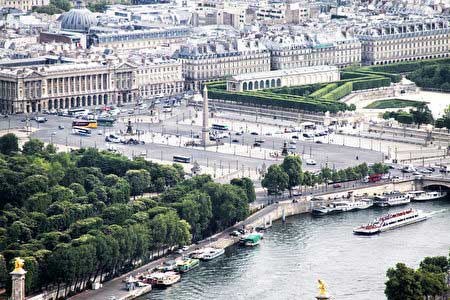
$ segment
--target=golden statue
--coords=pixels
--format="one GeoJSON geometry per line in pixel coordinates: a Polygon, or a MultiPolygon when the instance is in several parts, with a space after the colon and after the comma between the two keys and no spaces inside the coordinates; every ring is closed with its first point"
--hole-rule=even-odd
{"type": "Polygon", "coordinates": [[[18,257],[16,258],[15,259],[15,267],[14,271],[19,271],[23,269],[24,264],[24,260],[19,257],[18,257]]]}
{"type": "Polygon", "coordinates": [[[327,294],[325,282],[319,279],[318,281],[319,295],[322,296],[326,296],[329,294],[327,294]]]}

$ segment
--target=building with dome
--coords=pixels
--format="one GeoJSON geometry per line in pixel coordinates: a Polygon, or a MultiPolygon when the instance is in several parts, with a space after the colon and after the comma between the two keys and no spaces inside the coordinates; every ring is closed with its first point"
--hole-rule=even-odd
{"type": "Polygon", "coordinates": [[[74,8],[67,12],[62,15],[61,20],[61,29],[65,31],[75,32],[82,33],[88,33],[91,26],[96,26],[98,22],[96,18],[92,12],[85,7],[83,0],[77,0],[75,8],[74,8]]]}

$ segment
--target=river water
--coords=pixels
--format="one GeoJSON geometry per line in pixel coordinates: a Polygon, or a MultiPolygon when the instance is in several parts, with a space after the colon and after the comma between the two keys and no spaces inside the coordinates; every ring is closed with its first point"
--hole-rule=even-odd
{"type": "Polygon", "coordinates": [[[181,282],[166,289],[156,289],[138,300],[175,300],[222,299],[226,300],[245,299],[259,300],[266,299],[280,299],[313,300],[317,292],[317,279],[323,279],[327,284],[334,300],[384,300],[385,271],[399,261],[416,268],[424,256],[448,255],[450,244],[450,199],[445,200],[423,203],[412,203],[405,207],[397,207],[386,209],[377,208],[317,218],[305,214],[288,218],[285,223],[277,222],[266,233],[260,245],[254,248],[232,247],[227,250],[225,255],[209,262],[203,262],[200,267],[184,275],[181,282]],[[419,208],[427,212],[438,212],[430,220],[369,237],[354,236],[351,229],[386,213],[401,210],[407,207],[419,208]]]}

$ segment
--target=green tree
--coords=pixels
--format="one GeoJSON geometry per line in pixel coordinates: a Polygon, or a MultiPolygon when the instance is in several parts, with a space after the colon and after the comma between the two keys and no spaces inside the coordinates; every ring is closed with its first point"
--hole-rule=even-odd
{"type": "Polygon", "coordinates": [[[7,155],[12,154],[10,153],[15,152],[19,151],[18,140],[17,136],[14,134],[10,133],[4,135],[0,137],[0,153],[7,155]]]}
{"type": "Polygon", "coordinates": [[[413,122],[418,125],[418,127],[422,124],[431,124],[435,121],[434,120],[432,113],[425,102],[422,102],[418,103],[415,109],[411,109],[410,112],[413,118],[413,122]]]}
{"type": "Polygon", "coordinates": [[[150,187],[151,183],[151,178],[149,172],[146,170],[142,169],[140,170],[128,170],[125,175],[131,189],[131,195],[135,197],[137,195],[141,195],[150,187]]]}
{"type": "Polygon", "coordinates": [[[428,297],[432,296],[434,300],[436,296],[442,296],[448,289],[446,282],[446,273],[439,273],[429,272],[421,270],[417,271],[419,277],[420,283],[421,288],[424,296],[428,297]]]}
{"type": "Polygon", "coordinates": [[[389,268],[386,274],[389,280],[385,284],[385,294],[388,300],[423,300],[423,295],[422,288],[420,284],[420,279],[417,273],[413,269],[409,268],[403,263],[397,263],[395,268],[389,268]]]}
{"type": "Polygon", "coordinates": [[[22,153],[26,155],[41,155],[44,147],[44,143],[38,139],[34,139],[32,138],[23,145],[22,149],[22,153]]]}
{"type": "Polygon", "coordinates": [[[54,5],[53,6],[64,11],[69,11],[72,7],[71,2],[68,0],[50,0],[50,5],[54,5]]]}
{"type": "Polygon", "coordinates": [[[269,194],[279,194],[288,188],[289,184],[289,177],[280,165],[271,165],[268,170],[265,176],[261,182],[262,186],[267,189],[269,194]]]}
{"type": "Polygon", "coordinates": [[[250,202],[254,202],[256,199],[256,195],[254,185],[251,179],[247,177],[243,177],[241,178],[235,178],[230,181],[230,184],[238,186],[244,189],[246,193],[248,201],[250,202]]]}
{"type": "Polygon", "coordinates": [[[292,188],[301,184],[303,179],[302,165],[302,161],[298,156],[289,155],[284,158],[282,165],[281,163],[281,167],[288,176],[288,185],[287,187],[289,191],[290,196],[292,196],[292,188]]]}

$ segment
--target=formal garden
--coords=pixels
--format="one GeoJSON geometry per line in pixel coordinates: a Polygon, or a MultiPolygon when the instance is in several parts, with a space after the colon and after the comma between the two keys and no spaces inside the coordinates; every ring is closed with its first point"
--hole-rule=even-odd
{"type": "Polygon", "coordinates": [[[236,92],[227,92],[226,87],[226,82],[216,82],[208,84],[208,95],[210,99],[217,99],[250,105],[268,107],[278,107],[301,110],[312,112],[326,112],[335,113],[341,111],[355,110],[354,105],[348,105],[339,101],[353,91],[385,87],[400,81],[403,73],[413,81],[417,82],[418,86],[426,88],[434,88],[447,89],[450,85],[450,76],[448,76],[450,68],[450,58],[429,60],[405,62],[393,64],[359,67],[349,67],[341,71],[341,80],[329,83],[322,83],[289,87],[274,88],[254,91],[236,92]],[[428,74],[432,77],[427,78],[428,74]]]}

